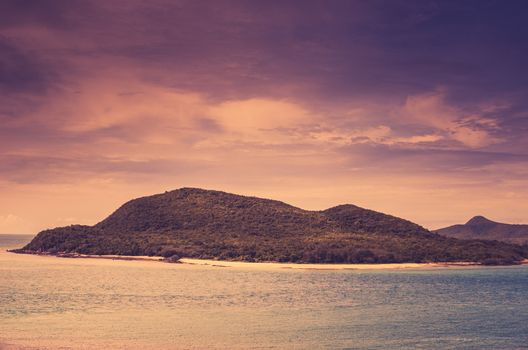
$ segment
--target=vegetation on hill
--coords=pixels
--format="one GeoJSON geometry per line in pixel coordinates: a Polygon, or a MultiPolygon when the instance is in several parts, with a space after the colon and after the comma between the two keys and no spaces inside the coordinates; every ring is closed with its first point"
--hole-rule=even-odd
{"type": "Polygon", "coordinates": [[[465,224],[455,225],[434,231],[436,233],[446,236],[462,239],[473,239],[496,240],[512,243],[528,245],[528,225],[499,223],[490,220],[481,216],[475,216],[465,224]]]}
{"type": "Polygon", "coordinates": [[[431,232],[409,221],[351,205],[342,205],[322,211],[306,211],[278,201],[242,196],[216,191],[188,188],[132,200],[126,203],[106,219],[93,226],[74,225],[42,231],[19,252],[30,252],[137,255],[254,261],[269,261],[311,263],[377,263],[412,262],[478,261],[488,263],[515,263],[528,255],[528,249],[512,244],[484,241],[467,241],[444,237],[431,232]]]}

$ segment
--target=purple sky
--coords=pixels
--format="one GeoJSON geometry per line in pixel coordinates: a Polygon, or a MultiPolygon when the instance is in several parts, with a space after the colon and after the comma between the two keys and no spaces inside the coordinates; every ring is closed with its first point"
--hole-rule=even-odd
{"type": "Polygon", "coordinates": [[[351,203],[404,217],[430,228],[463,222],[478,213],[503,222],[528,222],[528,7],[527,1],[305,1],[146,1],[2,0],[0,8],[0,233],[34,232],[44,228],[75,223],[94,224],[123,202],[135,197],[186,186],[200,187],[280,199],[307,209],[321,209],[342,203],[351,203]]]}

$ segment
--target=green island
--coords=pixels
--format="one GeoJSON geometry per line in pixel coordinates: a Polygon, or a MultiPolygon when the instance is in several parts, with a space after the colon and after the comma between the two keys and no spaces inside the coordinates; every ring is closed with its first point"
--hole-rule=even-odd
{"type": "Polygon", "coordinates": [[[333,263],[394,263],[417,262],[477,262],[490,265],[517,264],[528,257],[528,247],[511,243],[483,240],[463,240],[439,235],[407,220],[348,204],[320,211],[304,210],[279,201],[238,195],[223,192],[193,188],[182,188],[177,190],[131,200],[123,205],[107,218],[93,226],[74,225],[41,231],[28,245],[14,252],[37,254],[60,254],[69,253],[102,255],[162,256],[176,261],[181,257],[256,262],[333,263]]]}

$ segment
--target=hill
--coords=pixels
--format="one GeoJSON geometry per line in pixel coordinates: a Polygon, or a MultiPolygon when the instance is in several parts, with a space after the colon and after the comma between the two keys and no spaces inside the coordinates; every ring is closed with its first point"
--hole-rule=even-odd
{"type": "Polygon", "coordinates": [[[279,201],[236,195],[223,192],[191,188],[183,188],[173,191],[137,199],[127,202],[107,218],[94,226],[75,225],[42,231],[27,245],[19,251],[28,253],[43,252],[51,253],[72,252],[87,254],[103,254],[169,256],[250,261],[270,261],[312,263],[378,263],[401,262],[481,261],[489,263],[513,263],[528,255],[521,247],[505,243],[482,241],[464,241],[437,235],[409,221],[352,205],[341,205],[322,211],[307,211],[279,201]]]}
{"type": "Polygon", "coordinates": [[[519,244],[528,244],[528,225],[499,223],[492,221],[482,216],[475,216],[465,224],[459,224],[440,229],[433,231],[441,235],[463,239],[474,239],[495,240],[519,244]]]}

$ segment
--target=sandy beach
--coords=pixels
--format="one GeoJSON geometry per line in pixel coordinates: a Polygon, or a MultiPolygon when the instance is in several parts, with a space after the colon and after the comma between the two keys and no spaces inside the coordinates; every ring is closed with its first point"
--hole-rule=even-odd
{"type": "MultiPolygon", "coordinates": [[[[390,270],[413,269],[448,268],[458,268],[485,267],[478,262],[450,262],[428,263],[398,263],[376,264],[315,264],[268,262],[252,262],[230,261],[207,259],[181,258],[177,263],[169,263],[161,257],[153,256],[131,256],[109,255],[90,255],[69,253],[56,255],[44,254],[26,254],[29,255],[52,258],[100,260],[136,263],[145,262],[145,263],[160,262],[170,265],[183,266],[197,266],[231,268],[262,270],[294,269],[295,270],[390,270]]],[[[528,258],[521,263],[523,265],[528,264],[528,258]]],[[[17,253],[7,252],[13,255],[17,253]]]]}
{"type": "Polygon", "coordinates": [[[198,259],[183,258],[179,261],[185,264],[203,265],[217,267],[247,268],[263,270],[276,269],[290,269],[313,270],[372,270],[379,269],[388,270],[407,269],[432,268],[467,267],[482,266],[478,263],[472,262],[429,263],[402,263],[380,264],[304,264],[290,263],[268,262],[263,262],[253,263],[249,262],[227,261],[198,259]]]}

